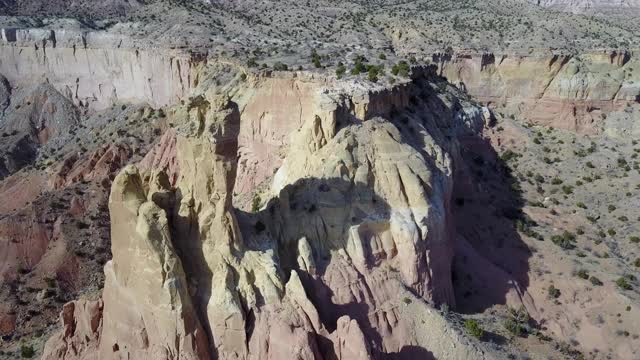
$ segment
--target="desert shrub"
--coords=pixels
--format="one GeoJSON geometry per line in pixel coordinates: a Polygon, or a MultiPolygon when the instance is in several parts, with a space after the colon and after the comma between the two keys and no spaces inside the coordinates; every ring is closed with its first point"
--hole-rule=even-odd
{"type": "Polygon", "coordinates": [[[609,228],[607,231],[607,233],[611,236],[615,236],[617,233],[613,228],[609,228]]]}
{"type": "Polygon", "coordinates": [[[410,68],[409,64],[405,61],[400,61],[400,62],[394,65],[391,70],[391,73],[396,76],[407,77],[409,76],[410,68]]]}
{"type": "Polygon", "coordinates": [[[339,79],[341,79],[344,75],[346,71],[346,69],[343,63],[340,62],[337,67],[336,70],[336,74],[339,79]]]}
{"type": "Polygon", "coordinates": [[[369,65],[367,70],[368,72],[368,80],[372,82],[377,82],[378,80],[378,76],[382,74],[383,70],[381,66],[369,65]]]}
{"type": "Polygon", "coordinates": [[[548,294],[548,298],[552,299],[556,299],[560,297],[561,293],[562,292],[558,289],[557,289],[553,284],[549,286],[547,290],[548,294]]]}
{"type": "Polygon", "coordinates": [[[575,248],[574,241],[575,243],[575,236],[572,232],[565,231],[560,235],[553,235],[551,238],[552,242],[562,248],[566,250],[573,249],[575,248]]]}
{"type": "Polygon", "coordinates": [[[630,242],[635,243],[640,243],[640,237],[636,236],[632,236],[629,238],[630,242]]]}
{"type": "Polygon", "coordinates": [[[250,67],[257,67],[258,65],[257,60],[256,62],[256,58],[251,58],[247,60],[247,66],[250,67]]]}
{"type": "Polygon", "coordinates": [[[579,202],[575,205],[578,207],[583,209],[587,209],[587,207],[583,202],[579,202]]]}
{"type": "Polygon", "coordinates": [[[500,157],[502,161],[506,162],[516,159],[521,156],[521,155],[509,149],[502,153],[500,157]]]}
{"type": "Polygon", "coordinates": [[[273,69],[276,71],[286,71],[288,70],[288,66],[285,64],[280,62],[277,62],[273,65],[273,69]]]}
{"type": "Polygon", "coordinates": [[[20,348],[21,357],[24,358],[31,358],[35,355],[35,351],[31,345],[22,345],[20,348]]]}
{"type": "Polygon", "coordinates": [[[260,208],[261,202],[261,199],[259,195],[257,194],[255,194],[252,200],[252,203],[251,212],[255,213],[256,211],[257,213],[260,208]]]}
{"type": "Polygon", "coordinates": [[[540,201],[530,201],[529,204],[530,206],[535,207],[545,208],[545,205],[540,201]]]}
{"type": "Polygon", "coordinates": [[[484,332],[484,331],[477,320],[473,319],[469,319],[465,320],[464,325],[466,332],[470,335],[479,339],[483,336],[484,332]]]}
{"type": "Polygon", "coordinates": [[[587,271],[583,269],[581,269],[577,271],[576,276],[577,276],[582,279],[586,280],[589,279],[589,275],[587,271]]]}
{"type": "Polygon", "coordinates": [[[556,177],[555,177],[551,180],[551,184],[554,185],[559,185],[563,183],[563,180],[560,179],[556,177]]]}
{"type": "Polygon", "coordinates": [[[515,336],[524,336],[530,331],[529,326],[530,317],[523,305],[519,309],[509,308],[508,316],[504,320],[502,324],[505,329],[510,333],[515,336]]]}
{"type": "Polygon", "coordinates": [[[628,164],[626,160],[622,157],[621,157],[617,159],[617,163],[619,167],[627,167],[627,163],[628,164]]]}
{"type": "Polygon", "coordinates": [[[624,290],[631,290],[632,288],[631,284],[627,281],[627,278],[623,277],[621,277],[616,280],[616,285],[620,288],[624,290]]]}
{"type": "Polygon", "coordinates": [[[313,65],[317,68],[321,68],[322,66],[319,55],[315,49],[313,49],[311,55],[313,65]]]}
{"type": "Polygon", "coordinates": [[[597,286],[602,286],[603,284],[601,280],[596,277],[592,275],[589,279],[592,285],[597,286]]]}
{"type": "Polygon", "coordinates": [[[617,209],[615,205],[608,205],[608,211],[611,212],[615,211],[617,209]]]}
{"type": "Polygon", "coordinates": [[[355,60],[353,69],[351,70],[351,74],[354,75],[358,75],[366,71],[367,71],[366,63],[366,59],[362,56],[358,56],[355,60]]]}

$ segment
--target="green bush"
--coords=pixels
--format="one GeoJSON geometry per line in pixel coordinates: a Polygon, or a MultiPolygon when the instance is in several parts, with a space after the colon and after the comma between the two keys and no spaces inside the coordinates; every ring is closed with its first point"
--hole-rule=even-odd
{"type": "Polygon", "coordinates": [[[596,277],[592,275],[589,279],[592,285],[597,286],[602,286],[603,284],[601,280],[600,280],[596,277]]]}
{"type": "Polygon", "coordinates": [[[581,269],[577,271],[576,275],[580,278],[585,280],[589,279],[589,275],[587,271],[583,269],[581,269]]]}
{"type": "Polygon", "coordinates": [[[400,62],[396,64],[392,67],[391,72],[394,76],[408,77],[410,72],[410,68],[409,64],[405,61],[400,61],[400,62]]]}
{"type": "Polygon", "coordinates": [[[337,67],[336,70],[336,74],[339,80],[340,79],[345,75],[346,69],[343,63],[340,62],[337,67]]]}
{"type": "Polygon", "coordinates": [[[500,157],[502,161],[507,162],[511,160],[516,159],[521,156],[521,155],[509,149],[505,151],[500,157]]]}
{"type": "Polygon", "coordinates": [[[273,66],[273,69],[276,71],[286,71],[288,70],[288,66],[287,65],[280,62],[276,62],[273,66]]]}
{"type": "Polygon", "coordinates": [[[261,203],[261,199],[259,195],[257,194],[255,194],[252,200],[252,203],[251,212],[255,213],[259,211],[261,203]]]}
{"type": "Polygon", "coordinates": [[[351,71],[351,75],[358,75],[366,71],[367,71],[366,63],[366,59],[362,56],[357,56],[354,63],[354,67],[351,71]]]}
{"type": "Polygon", "coordinates": [[[313,49],[311,55],[313,65],[317,68],[321,68],[322,66],[319,55],[315,49],[313,49]]]}
{"type": "Polygon", "coordinates": [[[631,283],[630,285],[625,277],[621,277],[616,280],[616,285],[622,289],[625,290],[631,290],[632,288],[631,283]]]}
{"type": "Polygon", "coordinates": [[[468,319],[464,321],[464,326],[468,334],[479,339],[483,336],[484,332],[484,331],[481,327],[478,321],[474,319],[468,319]]]}
{"type": "Polygon", "coordinates": [[[382,72],[382,68],[378,66],[377,66],[372,65],[368,66],[368,80],[372,82],[376,82],[378,81],[378,77],[382,72]]]}
{"type": "Polygon", "coordinates": [[[529,323],[530,319],[529,315],[523,305],[519,309],[509,308],[508,316],[503,322],[503,327],[510,333],[515,336],[521,336],[526,335],[529,331],[529,323]]]}
{"type": "Polygon", "coordinates": [[[22,345],[20,348],[21,357],[24,358],[31,358],[35,355],[35,351],[31,345],[22,345]]]}
{"type": "Polygon", "coordinates": [[[257,67],[258,65],[257,61],[256,63],[256,58],[251,58],[247,60],[247,66],[250,67],[257,67]]]}
{"type": "Polygon", "coordinates": [[[551,299],[555,299],[559,298],[561,294],[560,290],[555,287],[554,285],[550,285],[548,288],[548,297],[551,299]]]}
{"type": "Polygon", "coordinates": [[[551,237],[552,242],[562,248],[566,250],[574,249],[575,247],[574,243],[575,241],[575,235],[572,233],[567,231],[563,231],[562,235],[555,235],[551,237]]]}

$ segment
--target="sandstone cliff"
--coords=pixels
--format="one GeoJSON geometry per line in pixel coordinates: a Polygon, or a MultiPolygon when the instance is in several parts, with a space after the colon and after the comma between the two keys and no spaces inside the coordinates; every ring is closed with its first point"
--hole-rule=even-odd
{"type": "Polygon", "coordinates": [[[162,49],[137,49],[132,47],[128,38],[104,32],[92,32],[69,29],[54,30],[36,29],[20,29],[4,28],[0,41],[0,71],[12,84],[21,86],[37,84],[45,82],[53,86],[76,104],[94,109],[103,109],[114,103],[129,102],[133,103],[146,102],[156,107],[172,104],[189,94],[189,90],[197,83],[195,68],[200,61],[198,56],[192,55],[185,51],[162,49]]]}
{"type": "Polygon", "coordinates": [[[341,91],[324,93],[309,82],[309,112],[301,118],[299,128],[293,131],[283,164],[275,175],[265,206],[255,214],[233,210],[232,196],[238,170],[238,145],[243,133],[239,106],[211,90],[173,109],[169,115],[176,126],[175,141],[163,141],[167,150],[153,152],[153,158],[162,153],[175,158],[175,187],[166,172],[140,171],[128,166],[115,179],[110,198],[113,260],[105,266],[106,280],[100,307],[73,315],[82,318],[100,316],[102,320],[85,342],[70,330],[54,337],[47,344],[44,358],[154,358],[163,359],[219,357],[224,359],[279,358],[292,355],[302,359],[357,359],[393,357],[410,358],[418,347],[425,355],[440,358],[484,358],[480,350],[447,326],[430,305],[455,302],[450,277],[454,241],[450,203],[457,136],[472,135],[485,125],[481,110],[440,93],[426,78],[387,94],[373,92],[364,97],[341,91]],[[428,330],[430,321],[438,325],[432,334],[428,330]],[[75,352],[79,340],[86,351],[75,352]]]}
{"type": "Polygon", "coordinates": [[[561,54],[535,54],[528,56],[489,53],[483,54],[433,55],[433,62],[439,66],[440,73],[453,83],[457,84],[479,101],[486,103],[493,107],[503,108],[508,113],[524,117],[533,123],[586,133],[599,133],[604,125],[604,119],[609,112],[623,109],[629,105],[640,101],[640,64],[632,53],[621,51],[604,51],[577,55],[561,54]]]}

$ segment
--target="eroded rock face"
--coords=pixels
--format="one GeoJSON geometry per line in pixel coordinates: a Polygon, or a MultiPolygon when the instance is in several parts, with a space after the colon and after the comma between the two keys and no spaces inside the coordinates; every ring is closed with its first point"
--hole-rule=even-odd
{"type": "MultiPolygon", "coordinates": [[[[314,95],[313,111],[294,135],[283,165],[274,178],[270,200],[255,214],[239,212],[233,209],[232,198],[237,173],[240,112],[236,104],[218,95],[208,94],[192,98],[172,112],[176,128],[143,164],[163,164],[157,171],[148,167],[143,176],[136,167],[127,167],[115,178],[110,197],[113,260],[105,266],[106,283],[103,293],[102,326],[94,340],[98,344],[79,355],[63,352],[65,344],[74,343],[76,335],[70,332],[50,338],[45,358],[97,357],[103,359],[279,359],[292,356],[301,359],[359,359],[414,356],[408,349],[424,346],[434,347],[432,355],[484,358],[484,354],[451,331],[438,332],[438,339],[425,335],[424,326],[416,321],[414,312],[429,311],[429,304],[454,303],[450,274],[453,245],[449,200],[452,187],[452,156],[457,150],[452,137],[476,131],[483,123],[482,110],[448,103],[426,83],[401,96],[416,98],[414,107],[431,111],[408,111],[401,116],[393,109],[365,103],[346,110],[340,100],[328,107],[332,97],[314,95]],[[439,342],[460,344],[456,347],[435,345],[439,342]],[[357,114],[371,114],[371,119],[360,119],[357,114]],[[376,119],[374,113],[389,117],[376,119]]],[[[86,321],[87,313],[74,314],[79,322],[86,321]]]]}
{"type": "Polygon", "coordinates": [[[150,184],[151,188],[147,196],[137,169],[128,166],[122,171],[113,184],[109,205],[113,223],[120,225],[112,227],[112,250],[114,259],[105,266],[105,288],[103,295],[105,306],[99,350],[101,358],[199,359],[209,357],[205,334],[196,316],[188,291],[188,285],[181,262],[174,250],[166,213],[162,206],[170,205],[169,199],[163,197],[168,191],[168,179],[162,174],[153,177],[150,184]],[[154,276],[143,276],[146,272],[154,276]]]}
{"type": "Polygon", "coordinates": [[[43,356],[43,360],[64,358],[71,359],[89,359],[96,358],[97,342],[102,327],[103,315],[102,313],[104,304],[101,300],[95,301],[80,300],[65,304],[59,318],[63,327],[63,331],[56,335],[56,341],[49,341],[44,351],[46,355],[43,356]]]}
{"type": "MultiPolygon", "coordinates": [[[[147,102],[157,107],[175,103],[180,98],[187,95],[193,84],[194,58],[182,52],[175,52],[119,48],[124,39],[107,34],[65,30],[58,31],[38,29],[18,30],[13,29],[13,36],[0,41],[0,70],[13,85],[27,86],[47,81],[76,104],[94,109],[103,109],[117,102],[147,102]]],[[[7,34],[11,34],[12,29],[4,29],[7,34]]]]}
{"type": "MultiPolygon", "coordinates": [[[[4,179],[5,177],[30,164],[34,161],[37,155],[37,149],[59,135],[67,133],[79,122],[79,114],[71,101],[63,96],[52,86],[48,84],[42,84],[29,89],[18,96],[9,97],[10,92],[7,87],[4,92],[5,100],[0,94],[0,102],[4,102],[7,107],[11,99],[13,110],[0,118],[0,148],[2,152],[0,159],[0,179],[4,179]]],[[[0,105],[3,114],[7,108],[0,105]]]]}
{"type": "Polygon", "coordinates": [[[485,54],[460,55],[455,56],[437,55],[433,57],[434,63],[438,64],[442,75],[446,76],[448,80],[462,87],[478,100],[494,106],[500,106],[535,123],[585,133],[597,133],[602,128],[606,114],[612,111],[624,109],[627,105],[637,102],[640,95],[639,80],[639,72],[632,70],[638,67],[638,62],[628,52],[620,51],[605,52],[576,55],[550,54],[525,57],[515,55],[485,54]]]}

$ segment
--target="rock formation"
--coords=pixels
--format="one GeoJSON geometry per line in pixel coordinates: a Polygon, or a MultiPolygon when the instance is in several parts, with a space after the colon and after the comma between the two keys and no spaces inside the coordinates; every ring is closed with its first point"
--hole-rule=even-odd
{"type": "MultiPolygon", "coordinates": [[[[440,119],[448,105],[429,103],[438,99],[426,79],[421,87],[405,88],[405,96],[424,96],[414,107],[428,110],[419,115],[375,106],[376,94],[368,95],[361,111],[345,109],[350,93],[332,97],[318,92],[309,100],[314,104],[293,137],[283,164],[274,176],[270,199],[257,214],[234,211],[231,199],[236,182],[240,113],[237,104],[211,92],[193,98],[170,113],[176,126],[175,141],[163,140],[166,148],[153,152],[151,158],[175,158],[176,183],[173,187],[166,171],[140,171],[129,165],[114,180],[110,198],[113,260],[106,264],[101,327],[92,333],[96,343],[77,353],[67,351],[79,336],[70,332],[50,338],[44,358],[113,358],[202,359],[213,357],[224,359],[279,359],[290,355],[302,359],[363,359],[390,356],[411,357],[410,347],[426,347],[435,355],[482,358],[480,351],[451,331],[430,339],[405,306],[410,305],[428,313],[430,304],[455,303],[449,275],[453,248],[450,207],[452,180],[452,156],[456,151],[455,142],[445,143],[445,137],[473,133],[483,126],[482,111],[467,107],[440,119]],[[461,343],[452,350],[437,343],[461,343]]],[[[80,323],[90,315],[78,312],[80,323]]]]}
{"type": "Polygon", "coordinates": [[[46,359],[370,359],[459,359],[512,358],[534,349],[543,357],[579,356],[572,348],[595,358],[638,358],[640,322],[621,314],[636,315],[639,283],[631,272],[640,265],[635,213],[638,184],[637,115],[640,111],[639,0],[486,0],[480,7],[457,2],[353,1],[280,1],[0,0],[0,360],[32,351],[46,359]],[[514,313],[527,319],[510,323],[514,313]]]}

